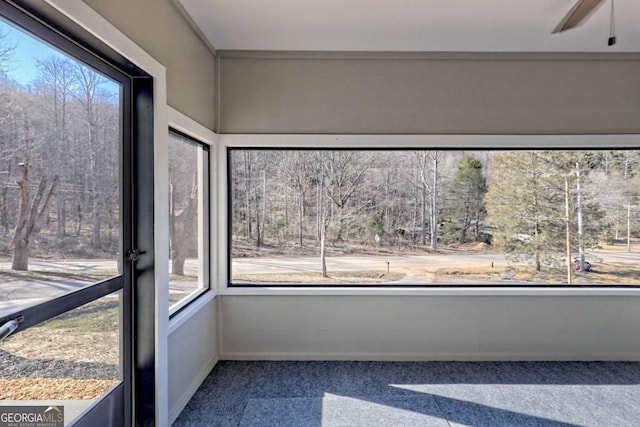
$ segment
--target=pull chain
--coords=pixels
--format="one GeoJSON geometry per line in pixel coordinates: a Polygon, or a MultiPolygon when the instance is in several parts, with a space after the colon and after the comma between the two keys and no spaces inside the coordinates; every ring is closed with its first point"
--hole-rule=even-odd
{"type": "Polygon", "coordinates": [[[608,46],[612,46],[615,45],[616,41],[615,33],[614,16],[614,0],[611,0],[611,6],[610,27],[610,35],[608,41],[608,46]]]}

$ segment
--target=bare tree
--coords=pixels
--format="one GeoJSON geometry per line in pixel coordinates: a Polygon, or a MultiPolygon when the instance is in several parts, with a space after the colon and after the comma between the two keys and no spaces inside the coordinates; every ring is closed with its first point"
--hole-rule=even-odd
{"type": "Polygon", "coordinates": [[[304,151],[287,151],[281,164],[285,177],[293,189],[295,193],[298,206],[298,242],[299,246],[303,247],[303,239],[305,219],[305,208],[306,194],[309,178],[309,171],[310,167],[308,159],[308,153],[304,151]]]}
{"type": "Polygon", "coordinates": [[[326,262],[326,241],[327,221],[327,217],[324,194],[326,185],[325,182],[326,178],[325,173],[324,163],[326,160],[324,151],[320,153],[321,159],[320,166],[320,176],[318,180],[319,185],[318,192],[320,201],[318,207],[319,211],[318,214],[320,229],[320,250],[321,274],[324,279],[328,277],[326,262]]]}
{"type": "Polygon", "coordinates": [[[251,196],[253,168],[254,170],[252,151],[247,150],[242,152],[243,154],[244,187],[245,195],[244,199],[245,203],[246,236],[248,242],[250,242],[252,235],[252,215],[251,196]]]}
{"type": "Polygon", "coordinates": [[[338,225],[335,240],[342,241],[344,237],[346,221],[369,204],[370,198],[366,197],[364,201],[353,205],[348,205],[358,191],[362,189],[366,174],[377,159],[377,153],[352,151],[329,151],[322,165],[327,182],[325,186],[326,195],[337,209],[338,225]]]}
{"type": "Polygon", "coordinates": [[[30,252],[30,247],[33,237],[39,233],[41,229],[49,210],[58,185],[59,177],[55,175],[50,186],[48,180],[44,177],[41,178],[37,191],[32,201],[29,194],[29,166],[26,162],[19,165],[22,175],[21,180],[17,182],[20,189],[20,207],[13,240],[14,246],[12,265],[12,270],[28,270],[28,264],[30,252]]]}
{"type": "MultiPolygon", "coordinates": [[[[61,178],[62,186],[68,179],[70,163],[69,154],[70,149],[68,132],[69,128],[69,107],[71,95],[70,91],[74,78],[73,62],[67,58],[52,54],[48,57],[37,62],[40,73],[40,83],[43,88],[43,96],[46,100],[43,106],[45,110],[49,121],[52,125],[47,130],[49,140],[53,146],[51,162],[55,171],[61,178]]],[[[63,191],[59,191],[56,201],[57,235],[61,239],[66,233],[66,215],[65,211],[66,201],[63,191]]]]}
{"type": "Polygon", "coordinates": [[[93,213],[92,244],[95,250],[102,247],[101,235],[103,199],[100,186],[98,161],[102,150],[99,143],[99,130],[104,124],[104,119],[107,114],[107,104],[101,99],[104,94],[101,90],[102,85],[106,83],[106,79],[81,64],[76,63],[75,78],[78,92],[74,95],[81,105],[84,113],[84,120],[88,128],[89,156],[89,184],[91,193],[93,213]]]}
{"type": "Polygon", "coordinates": [[[169,219],[170,229],[171,273],[177,275],[184,276],[184,266],[190,250],[197,241],[197,231],[198,195],[197,172],[193,179],[191,194],[187,200],[186,206],[181,209],[178,208],[176,186],[172,181],[170,184],[170,206],[169,219]]]}
{"type": "Polygon", "coordinates": [[[11,68],[14,58],[15,51],[17,47],[16,43],[9,39],[9,36],[7,32],[0,29],[0,73],[3,74],[7,73],[11,68]]]}

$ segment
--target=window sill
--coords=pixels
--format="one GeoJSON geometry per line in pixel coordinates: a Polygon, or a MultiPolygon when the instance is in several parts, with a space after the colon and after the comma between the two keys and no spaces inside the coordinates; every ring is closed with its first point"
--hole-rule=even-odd
{"type": "Polygon", "coordinates": [[[207,291],[194,300],[192,301],[173,317],[169,320],[169,335],[170,335],[197,313],[206,305],[210,303],[217,295],[211,291],[207,291]]]}
{"type": "Polygon", "coordinates": [[[543,287],[503,287],[495,286],[463,287],[381,287],[377,288],[335,287],[280,287],[276,286],[250,287],[235,286],[222,289],[219,295],[238,296],[458,296],[462,297],[505,296],[536,296],[540,297],[549,296],[613,296],[617,297],[640,296],[640,287],[557,287],[553,288],[543,287]]]}

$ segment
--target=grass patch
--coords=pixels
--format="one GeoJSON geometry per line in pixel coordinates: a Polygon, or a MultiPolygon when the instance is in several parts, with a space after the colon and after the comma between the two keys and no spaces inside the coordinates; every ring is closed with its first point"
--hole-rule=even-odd
{"type": "MultiPolygon", "coordinates": [[[[523,282],[554,284],[561,284],[566,283],[566,268],[543,268],[541,272],[536,272],[534,266],[511,266],[504,268],[494,268],[482,266],[476,267],[452,267],[436,269],[435,274],[441,277],[452,276],[462,277],[472,280],[511,280],[523,282]]],[[[573,284],[610,285],[629,285],[640,284],[640,267],[630,263],[598,263],[588,272],[574,272],[573,279],[573,284]]]]}
{"type": "Polygon", "coordinates": [[[22,281],[28,281],[67,282],[82,282],[92,283],[102,281],[118,275],[117,271],[99,270],[84,270],[80,272],[54,271],[41,270],[15,271],[0,271],[0,276],[3,280],[22,281]]]}
{"type": "Polygon", "coordinates": [[[97,333],[118,331],[119,325],[119,301],[115,300],[105,301],[98,300],[77,308],[66,313],[61,314],[55,318],[43,323],[43,327],[54,329],[63,329],[67,332],[74,335],[82,335],[88,333],[97,333]]]}
{"type": "Polygon", "coordinates": [[[371,270],[363,271],[340,272],[330,273],[328,278],[323,278],[319,272],[274,273],[252,274],[243,274],[233,275],[232,280],[235,283],[263,283],[267,284],[271,283],[298,284],[334,284],[338,283],[369,284],[393,282],[402,279],[405,274],[399,273],[371,270]]]}

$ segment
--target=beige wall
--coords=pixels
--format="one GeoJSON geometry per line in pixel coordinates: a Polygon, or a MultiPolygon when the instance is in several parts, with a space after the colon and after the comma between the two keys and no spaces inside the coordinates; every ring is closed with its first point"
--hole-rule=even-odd
{"type": "MultiPolygon", "coordinates": [[[[220,86],[219,123],[222,134],[597,134],[640,133],[640,55],[598,54],[410,54],[259,52],[218,52],[220,86]]],[[[220,359],[505,360],[640,360],[640,313],[637,296],[573,295],[454,296],[222,295],[220,303],[220,359]]]]}
{"type": "Polygon", "coordinates": [[[220,63],[220,133],[384,134],[388,133],[413,134],[537,134],[640,133],[640,55],[634,54],[450,54],[294,53],[218,51],[220,63]]]}
{"type": "Polygon", "coordinates": [[[640,313],[637,297],[584,296],[355,296],[223,296],[221,302],[221,359],[272,359],[419,360],[640,360],[640,313]]]}
{"type": "Polygon", "coordinates": [[[211,130],[215,130],[215,56],[197,35],[183,16],[170,0],[83,0],[90,6],[133,41],[167,68],[167,101],[169,105],[211,130]]]}

